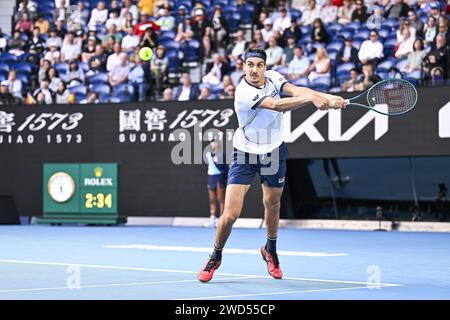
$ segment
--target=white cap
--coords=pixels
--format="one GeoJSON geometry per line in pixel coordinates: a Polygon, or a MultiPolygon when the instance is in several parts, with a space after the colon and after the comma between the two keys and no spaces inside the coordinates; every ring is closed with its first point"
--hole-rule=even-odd
{"type": "Polygon", "coordinates": [[[3,80],[0,84],[2,86],[9,86],[9,81],[7,80],[3,80]]]}
{"type": "Polygon", "coordinates": [[[204,15],[204,13],[203,9],[196,9],[195,11],[195,15],[204,15]]]}
{"type": "Polygon", "coordinates": [[[272,21],[268,18],[267,17],[264,21],[264,25],[273,25],[272,21]]]}

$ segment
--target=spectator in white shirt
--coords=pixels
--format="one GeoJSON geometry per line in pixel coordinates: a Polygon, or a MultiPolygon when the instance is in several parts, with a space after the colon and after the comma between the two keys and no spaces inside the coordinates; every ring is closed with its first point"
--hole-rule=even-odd
{"type": "Polygon", "coordinates": [[[356,7],[355,6],[353,2],[349,0],[344,0],[343,2],[343,6],[341,6],[338,10],[338,22],[341,24],[348,24],[351,20],[352,14],[356,7]]]}
{"type": "Polygon", "coordinates": [[[337,19],[338,7],[334,5],[332,0],[327,0],[325,5],[322,8],[320,17],[323,22],[327,24],[336,22],[337,19]]]}
{"type": "Polygon", "coordinates": [[[400,42],[396,52],[395,53],[395,58],[401,59],[402,58],[406,58],[413,50],[413,46],[415,39],[416,38],[411,35],[409,28],[404,28],[402,34],[402,41],[400,42]]]}
{"type": "Polygon", "coordinates": [[[55,28],[53,26],[50,30],[50,35],[46,41],[46,46],[49,47],[51,43],[55,43],[57,48],[60,48],[62,45],[62,39],[58,36],[55,28]]]}
{"type": "Polygon", "coordinates": [[[127,35],[122,39],[121,46],[124,52],[134,51],[139,45],[139,37],[134,33],[134,29],[131,27],[130,26],[127,30],[127,35]]]}
{"type": "Polygon", "coordinates": [[[267,57],[266,61],[267,67],[268,71],[269,70],[274,66],[281,65],[282,58],[283,54],[283,49],[277,45],[277,42],[275,37],[271,37],[269,40],[269,47],[265,50],[267,57]]]}
{"type": "Polygon", "coordinates": [[[268,42],[271,36],[272,37],[274,34],[273,24],[272,22],[268,17],[264,22],[264,28],[262,29],[261,30],[262,35],[265,42],[268,42]]]}
{"type": "Polygon", "coordinates": [[[279,9],[280,16],[274,21],[273,28],[275,31],[279,31],[282,33],[283,33],[285,29],[289,28],[291,24],[291,20],[290,15],[287,14],[287,11],[285,7],[284,6],[280,6],[279,9]]]}
{"type": "Polygon", "coordinates": [[[45,53],[44,59],[50,61],[53,66],[55,63],[59,63],[60,59],[60,52],[58,49],[56,42],[50,42],[49,45],[50,50],[45,53]]]}
{"type": "Polygon", "coordinates": [[[379,41],[379,37],[378,33],[375,29],[370,32],[370,40],[365,40],[361,45],[360,49],[358,53],[358,57],[361,63],[365,64],[369,63],[373,65],[373,69],[375,69],[380,60],[383,56],[383,44],[379,41]]]}
{"type": "Polygon", "coordinates": [[[236,62],[235,69],[232,73],[231,71],[230,77],[234,86],[237,87],[241,80],[243,75],[245,74],[243,70],[243,60],[239,58],[236,62]]]}
{"type": "Polygon", "coordinates": [[[119,56],[119,63],[115,65],[112,69],[109,74],[109,82],[112,87],[122,83],[128,82],[128,74],[130,73],[130,69],[128,65],[127,60],[128,58],[126,53],[120,53],[119,56]]]}
{"type": "Polygon", "coordinates": [[[307,8],[303,11],[302,16],[300,22],[301,25],[309,25],[313,23],[313,21],[320,17],[321,13],[321,8],[317,5],[315,0],[310,0],[308,8],[307,8]]]}
{"type": "Polygon", "coordinates": [[[100,25],[105,23],[108,17],[108,10],[105,5],[106,4],[102,1],[98,2],[97,7],[92,10],[91,17],[89,22],[89,26],[94,25],[100,25]]]}
{"type": "Polygon", "coordinates": [[[80,58],[81,52],[81,44],[76,42],[75,41],[75,34],[71,32],[69,32],[66,37],[66,39],[63,43],[61,50],[61,61],[66,62],[72,60],[76,60],[80,58]]]}
{"type": "Polygon", "coordinates": [[[109,29],[111,25],[113,25],[114,24],[116,26],[117,30],[122,30],[125,20],[119,16],[120,12],[119,13],[119,9],[113,9],[112,11],[111,9],[110,17],[106,22],[106,28],[109,29]]]}
{"type": "Polygon", "coordinates": [[[240,30],[238,30],[236,34],[236,40],[230,55],[229,56],[230,61],[236,61],[245,51],[248,45],[246,40],[245,39],[244,31],[240,30]]]}
{"type": "Polygon", "coordinates": [[[291,4],[292,8],[299,10],[303,12],[308,6],[308,0],[291,0],[291,4]]]}
{"type": "Polygon", "coordinates": [[[114,53],[113,53],[108,57],[107,62],[106,68],[108,72],[112,70],[116,65],[120,64],[120,56],[122,49],[121,51],[121,46],[119,42],[116,42],[114,45],[114,53]]]}
{"type": "Polygon", "coordinates": [[[16,76],[17,75],[15,70],[13,69],[12,69],[9,71],[8,78],[9,92],[15,97],[20,98],[18,99],[23,99],[22,94],[22,81],[17,79],[16,76]]]}
{"type": "Polygon", "coordinates": [[[132,14],[133,18],[133,24],[136,24],[139,18],[139,12],[138,8],[134,3],[133,5],[132,0],[123,0],[123,6],[121,12],[121,17],[125,19],[126,17],[126,13],[130,12],[132,14]]]}
{"type": "Polygon", "coordinates": [[[294,56],[290,63],[289,62],[288,73],[288,79],[291,80],[295,80],[300,78],[301,77],[306,76],[307,71],[310,65],[310,62],[308,58],[303,55],[303,51],[301,47],[296,47],[294,50],[294,56]]]}

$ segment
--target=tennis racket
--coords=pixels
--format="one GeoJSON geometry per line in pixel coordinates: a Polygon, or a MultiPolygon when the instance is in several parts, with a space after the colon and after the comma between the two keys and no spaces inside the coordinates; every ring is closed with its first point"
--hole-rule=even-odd
{"type": "Polygon", "coordinates": [[[366,108],[385,115],[401,115],[410,111],[415,107],[418,98],[418,94],[416,89],[409,81],[401,79],[389,79],[378,82],[367,90],[359,95],[345,101],[348,106],[357,106],[366,108]],[[355,102],[359,99],[362,103],[355,102]],[[366,99],[362,98],[366,95],[366,99]]]}

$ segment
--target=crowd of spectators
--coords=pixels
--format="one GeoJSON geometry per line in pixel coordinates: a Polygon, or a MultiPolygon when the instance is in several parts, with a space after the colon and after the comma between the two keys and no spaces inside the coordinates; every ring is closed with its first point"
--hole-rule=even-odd
{"type": "Polygon", "coordinates": [[[127,101],[232,99],[236,87],[244,73],[242,56],[245,50],[252,47],[263,47],[267,54],[267,66],[281,72],[290,82],[326,91],[360,91],[385,78],[405,78],[417,84],[435,83],[449,79],[450,58],[449,54],[450,34],[449,25],[450,1],[428,0],[270,0],[84,0],[80,1],[60,0],[21,0],[15,9],[13,30],[11,36],[0,31],[0,104],[26,103],[30,104],[123,102],[127,101]],[[150,62],[141,61],[137,52],[143,46],[153,48],[154,55],[150,62]],[[202,70],[195,84],[190,74],[191,62],[202,70]],[[170,74],[176,75],[171,81],[170,74]]]}

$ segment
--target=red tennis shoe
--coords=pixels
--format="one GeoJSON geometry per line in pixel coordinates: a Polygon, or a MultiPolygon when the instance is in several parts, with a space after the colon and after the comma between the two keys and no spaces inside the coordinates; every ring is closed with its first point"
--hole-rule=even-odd
{"type": "Polygon", "coordinates": [[[272,254],[267,251],[263,245],[260,250],[262,256],[264,261],[267,263],[267,268],[268,272],[273,278],[277,279],[281,279],[283,275],[278,258],[277,254],[272,254]]]}
{"type": "Polygon", "coordinates": [[[221,264],[221,260],[214,260],[210,258],[209,258],[206,264],[200,271],[197,276],[199,281],[203,282],[207,282],[211,280],[216,269],[217,270],[221,264]]]}

